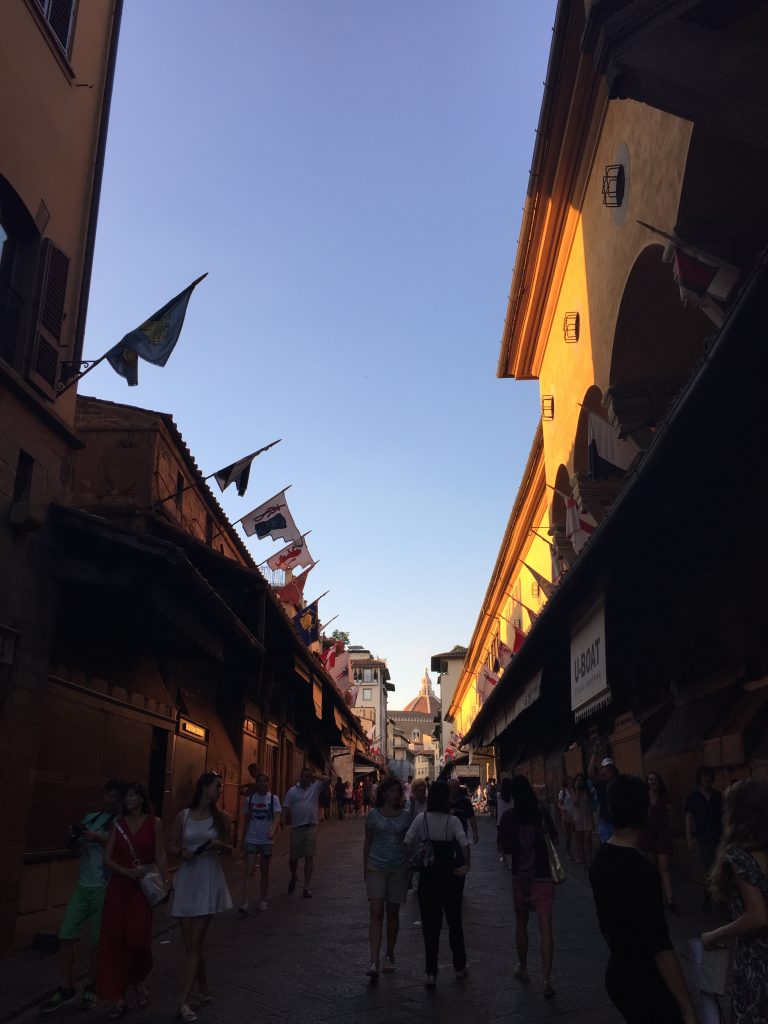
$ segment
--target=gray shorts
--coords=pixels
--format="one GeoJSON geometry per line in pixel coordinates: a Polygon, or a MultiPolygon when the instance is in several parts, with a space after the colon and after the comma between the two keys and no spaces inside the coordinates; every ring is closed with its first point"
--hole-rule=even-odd
{"type": "Polygon", "coordinates": [[[273,844],[271,843],[256,844],[246,842],[243,847],[243,851],[246,856],[253,855],[259,855],[263,857],[271,857],[273,849],[273,844]]]}

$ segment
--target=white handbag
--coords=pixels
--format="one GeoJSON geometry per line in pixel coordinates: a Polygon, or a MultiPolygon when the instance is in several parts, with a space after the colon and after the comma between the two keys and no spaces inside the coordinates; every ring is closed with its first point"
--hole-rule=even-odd
{"type": "Polygon", "coordinates": [[[127,832],[115,821],[115,827],[125,840],[133,859],[133,866],[143,872],[138,881],[139,886],[148,903],[153,908],[167,900],[171,890],[167,890],[158,866],[154,863],[144,865],[138,860],[135,850],[127,832]]]}

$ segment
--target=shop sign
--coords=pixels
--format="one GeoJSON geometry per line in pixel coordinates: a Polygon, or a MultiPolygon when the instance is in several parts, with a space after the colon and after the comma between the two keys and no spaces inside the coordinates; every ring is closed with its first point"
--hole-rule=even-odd
{"type": "Polygon", "coordinates": [[[179,732],[182,734],[203,742],[207,742],[207,729],[181,716],[179,722],[179,732]]]}
{"type": "Polygon", "coordinates": [[[571,633],[571,706],[577,720],[610,701],[610,692],[606,669],[606,657],[604,605],[602,601],[594,607],[571,633]]]}

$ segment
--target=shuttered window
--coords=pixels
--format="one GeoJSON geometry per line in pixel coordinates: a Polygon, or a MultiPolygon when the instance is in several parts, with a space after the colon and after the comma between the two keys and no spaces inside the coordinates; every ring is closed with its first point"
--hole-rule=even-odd
{"type": "Polygon", "coordinates": [[[69,56],[75,9],[75,0],[37,0],[37,4],[53,35],[65,55],[69,56]]]}
{"type": "Polygon", "coordinates": [[[65,340],[63,336],[63,326],[65,318],[67,286],[70,262],[69,258],[49,240],[44,239],[41,250],[38,285],[38,312],[35,329],[32,355],[29,372],[29,380],[51,398],[56,398],[61,349],[65,340]]]}

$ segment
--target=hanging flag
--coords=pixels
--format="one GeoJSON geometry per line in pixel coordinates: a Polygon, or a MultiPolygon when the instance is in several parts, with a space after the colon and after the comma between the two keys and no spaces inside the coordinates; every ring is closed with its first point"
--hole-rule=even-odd
{"type": "Polygon", "coordinates": [[[637,221],[644,227],[667,240],[668,244],[662,257],[663,262],[672,263],[674,276],[679,287],[682,303],[705,307],[707,299],[713,299],[721,303],[727,302],[739,280],[740,272],[738,268],[673,234],[667,233],[644,222],[637,221]]]}
{"type": "Polygon", "coordinates": [[[547,598],[551,597],[555,589],[555,584],[544,577],[541,573],[527,565],[528,564],[521,560],[522,564],[527,568],[547,598]]]}
{"type": "Polygon", "coordinates": [[[256,457],[280,442],[281,438],[256,451],[235,463],[220,470],[212,475],[223,493],[231,484],[235,483],[238,494],[243,497],[247,489],[251,465],[256,457]]]}
{"type": "Polygon", "coordinates": [[[260,539],[270,536],[274,539],[289,539],[300,534],[287,505],[285,491],[282,491],[243,517],[241,521],[246,534],[251,537],[254,533],[260,539]]]}
{"type": "Polygon", "coordinates": [[[349,687],[350,682],[349,671],[349,653],[346,651],[337,651],[334,666],[330,669],[330,673],[335,683],[340,689],[345,690],[349,687]]]}
{"type": "Polygon", "coordinates": [[[344,696],[347,704],[351,708],[356,706],[357,701],[361,687],[360,684],[354,684],[346,689],[344,696]]]}
{"type": "Polygon", "coordinates": [[[293,623],[303,642],[308,646],[319,639],[318,601],[316,600],[297,613],[293,618],[293,623]]]}
{"type": "Polygon", "coordinates": [[[498,650],[498,664],[501,671],[505,670],[512,660],[514,656],[514,650],[503,642],[499,641],[498,650]]]}
{"type": "Polygon", "coordinates": [[[266,564],[273,571],[281,570],[285,571],[300,567],[308,567],[314,563],[304,539],[301,537],[296,540],[292,540],[283,548],[268,559],[266,564]]]}
{"type": "Polygon", "coordinates": [[[588,513],[580,512],[575,499],[572,495],[566,499],[566,540],[571,543],[577,555],[580,552],[592,535],[596,526],[596,522],[588,513]]]}
{"type": "Polygon", "coordinates": [[[590,411],[589,416],[588,443],[588,467],[589,477],[594,480],[615,477],[623,477],[640,450],[636,443],[630,440],[621,440],[610,423],[590,411]]]}
{"type": "Polygon", "coordinates": [[[125,335],[122,340],[106,354],[106,358],[117,373],[125,378],[130,386],[138,385],[138,356],[155,365],[164,366],[171,354],[178,340],[183,324],[189,299],[194,289],[208,274],[204,274],[134,330],[125,335]]]}
{"type": "Polygon", "coordinates": [[[298,608],[301,603],[307,578],[313,567],[311,566],[301,574],[293,578],[275,591],[278,598],[283,604],[290,604],[298,608]]]}
{"type": "Polygon", "coordinates": [[[491,673],[487,666],[483,666],[478,673],[476,683],[476,693],[483,704],[498,683],[498,677],[491,673]]]}
{"type": "Polygon", "coordinates": [[[329,673],[335,668],[337,653],[335,644],[323,651],[322,659],[324,667],[329,673]]]}

